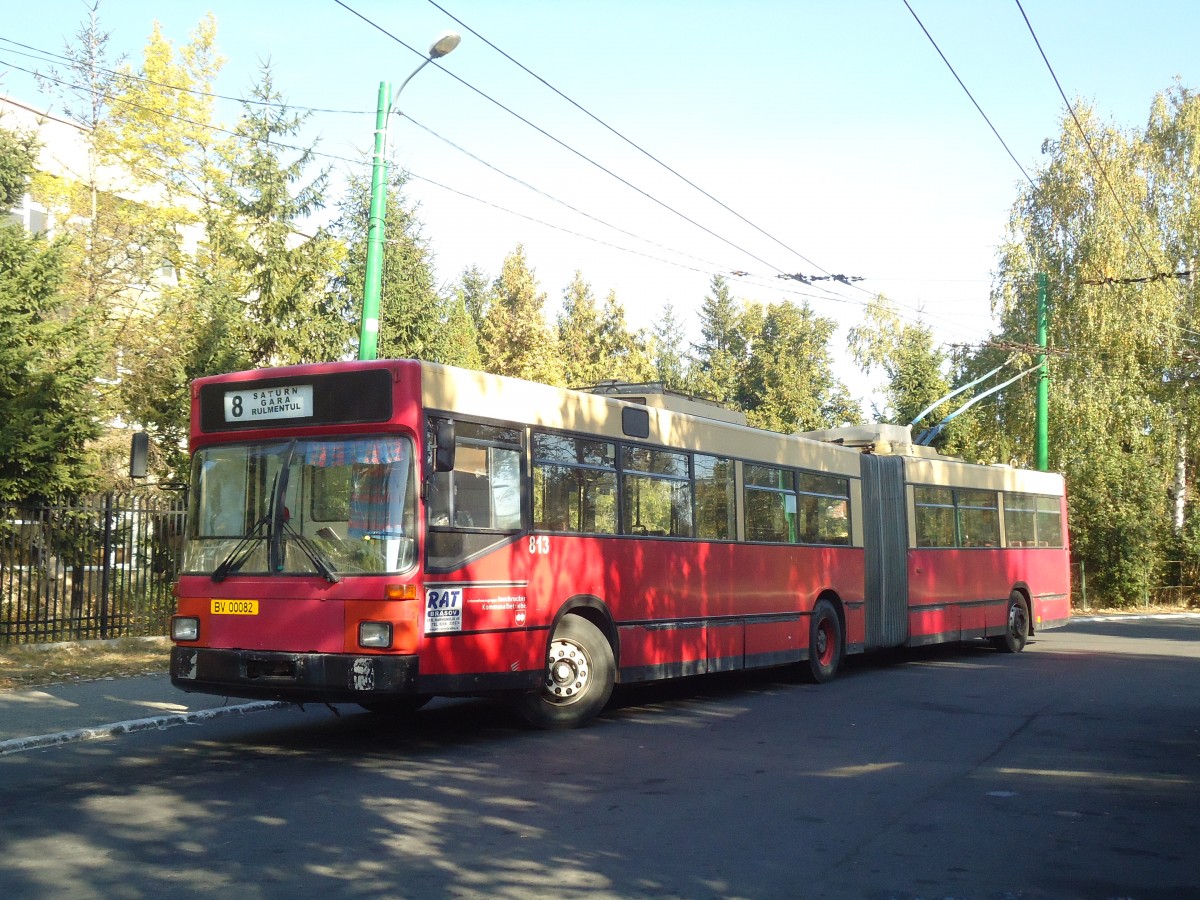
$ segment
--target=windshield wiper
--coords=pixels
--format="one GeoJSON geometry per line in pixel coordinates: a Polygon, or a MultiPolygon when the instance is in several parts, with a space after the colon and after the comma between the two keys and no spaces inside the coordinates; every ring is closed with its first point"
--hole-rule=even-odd
{"type": "Polygon", "coordinates": [[[321,551],[312,540],[298,531],[285,519],[283,526],[287,535],[293,539],[320,575],[329,583],[339,583],[341,579],[335,572],[321,551]]]}
{"type": "Polygon", "coordinates": [[[221,582],[230,574],[239,570],[251,554],[253,544],[262,529],[270,524],[274,514],[272,510],[259,519],[234,547],[212,573],[210,577],[213,582],[221,582]]]}
{"type": "Polygon", "coordinates": [[[295,541],[318,573],[329,583],[337,583],[341,580],[321,551],[311,540],[290,525],[288,511],[284,504],[290,476],[290,469],[297,441],[291,440],[279,471],[275,475],[270,493],[270,502],[267,511],[238,542],[210,576],[212,582],[221,582],[229,575],[238,571],[251,555],[254,543],[262,533],[269,542],[269,566],[276,571],[283,571],[283,539],[285,535],[295,541]]]}
{"type": "Polygon", "coordinates": [[[284,527],[288,517],[288,511],[285,503],[291,471],[291,465],[297,442],[295,438],[289,442],[272,494],[271,513],[273,518],[271,530],[269,534],[269,565],[275,572],[282,572],[284,568],[282,542],[284,527]]]}
{"type": "MultiPolygon", "coordinates": [[[[267,512],[256,521],[213,572],[210,577],[213,582],[221,582],[230,574],[238,571],[250,556],[254,541],[265,527],[267,537],[271,536],[273,524],[277,509],[282,504],[277,504],[278,492],[281,472],[277,472],[272,483],[271,497],[267,512]]],[[[286,488],[286,477],[283,484],[286,488]]]]}

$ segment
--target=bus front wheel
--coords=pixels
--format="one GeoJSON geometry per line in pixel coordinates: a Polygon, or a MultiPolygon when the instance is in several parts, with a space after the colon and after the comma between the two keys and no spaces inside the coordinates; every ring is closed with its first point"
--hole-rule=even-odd
{"type": "Polygon", "coordinates": [[[842,660],[843,646],[841,622],[835,607],[828,599],[819,600],[811,613],[808,664],[808,676],[814,683],[825,683],[834,678],[842,660]]]}
{"type": "Polygon", "coordinates": [[[1025,646],[1029,635],[1030,615],[1028,605],[1023,595],[1017,591],[1013,591],[1008,601],[1005,634],[991,638],[994,647],[1004,652],[1013,653],[1020,652],[1025,646]]]}
{"type": "Polygon", "coordinates": [[[583,724],[599,713],[607,703],[611,695],[615,678],[615,663],[611,645],[596,626],[580,616],[567,615],[559,623],[550,642],[542,683],[538,689],[519,696],[516,701],[517,711],[530,723],[538,728],[553,729],[573,728],[583,724]]]}

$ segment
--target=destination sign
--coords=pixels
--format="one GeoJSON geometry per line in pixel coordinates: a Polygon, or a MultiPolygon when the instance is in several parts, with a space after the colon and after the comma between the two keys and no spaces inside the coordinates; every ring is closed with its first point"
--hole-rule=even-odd
{"type": "Polygon", "coordinates": [[[389,369],[381,367],[364,369],[279,376],[269,374],[250,380],[243,378],[210,381],[199,388],[198,407],[200,430],[206,434],[241,430],[305,428],[316,425],[388,422],[393,415],[393,390],[397,381],[389,369]]]}
{"type": "Polygon", "coordinates": [[[275,387],[262,387],[252,390],[226,391],[224,395],[224,414],[226,423],[241,423],[249,421],[263,421],[285,419],[308,418],[313,415],[313,388],[311,384],[294,384],[275,387]]]}

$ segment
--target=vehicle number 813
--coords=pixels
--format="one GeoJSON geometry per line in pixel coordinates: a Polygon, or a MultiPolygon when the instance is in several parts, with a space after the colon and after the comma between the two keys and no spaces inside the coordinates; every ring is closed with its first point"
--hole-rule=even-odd
{"type": "Polygon", "coordinates": [[[537,555],[544,555],[549,553],[550,547],[550,540],[548,535],[530,535],[528,545],[529,553],[537,555]]]}

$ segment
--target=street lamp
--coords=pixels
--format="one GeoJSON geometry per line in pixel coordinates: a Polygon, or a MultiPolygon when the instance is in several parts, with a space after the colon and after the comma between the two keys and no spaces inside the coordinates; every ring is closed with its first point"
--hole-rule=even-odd
{"type": "Polygon", "coordinates": [[[365,278],[360,331],[359,360],[372,360],[376,358],[379,328],[379,311],[382,277],[387,186],[388,182],[386,161],[388,126],[391,111],[404,88],[425,65],[450,53],[461,42],[460,34],[448,31],[438,37],[429,48],[428,56],[404,81],[393,95],[388,81],[381,82],[379,87],[372,173],[371,195],[368,226],[365,278]]]}

